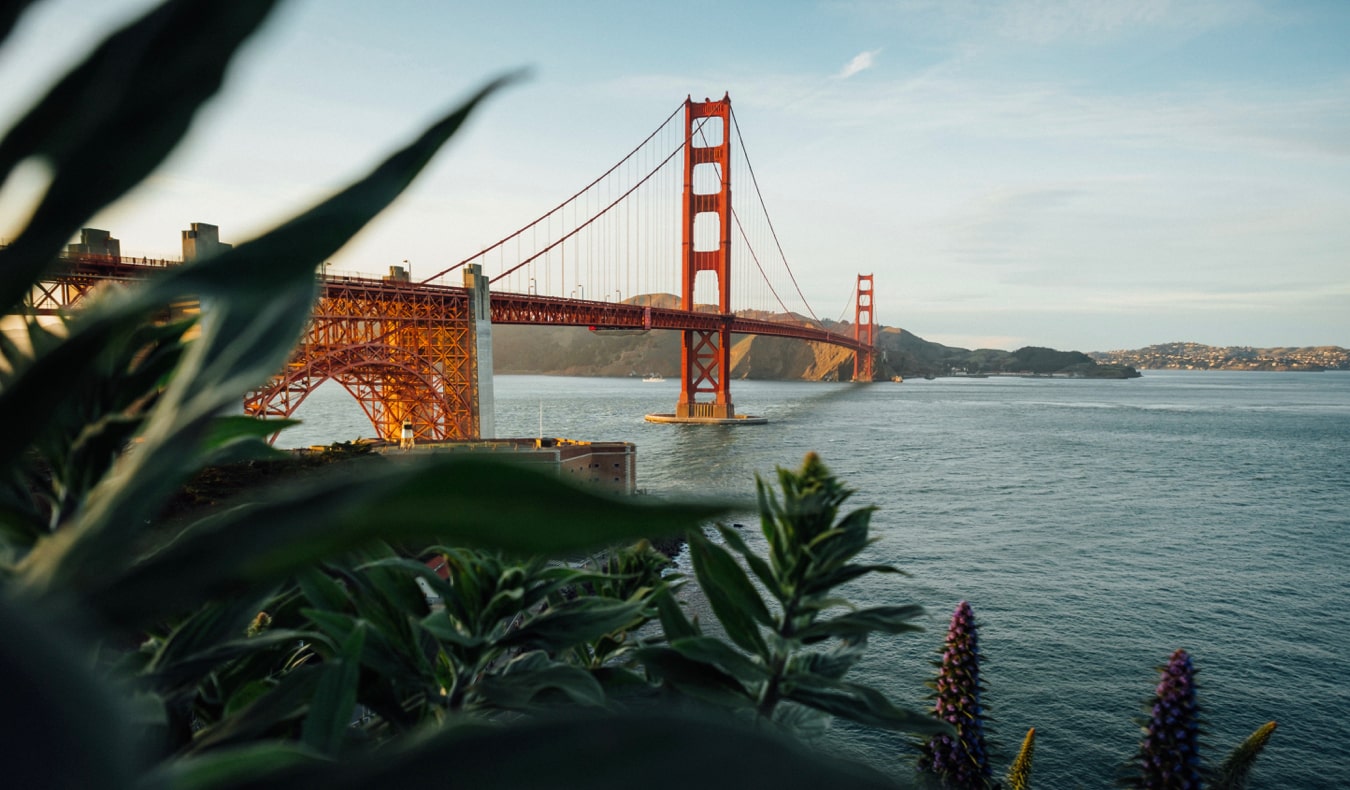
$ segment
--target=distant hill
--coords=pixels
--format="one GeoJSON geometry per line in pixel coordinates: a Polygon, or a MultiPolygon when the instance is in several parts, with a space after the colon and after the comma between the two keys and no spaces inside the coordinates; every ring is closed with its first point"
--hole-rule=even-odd
{"type": "Polygon", "coordinates": [[[1297,371],[1350,370],[1350,350],[1337,346],[1256,348],[1242,346],[1217,347],[1191,342],[1175,342],[1149,346],[1141,349],[1092,352],[1091,356],[1099,362],[1131,366],[1148,369],[1204,369],[1297,371]]]}
{"type": "MultiPolygon", "coordinates": [[[[680,376],[680,344],[678,331],[591,331],[583,327],[544,327],[500,325],[493,327],[494,371],[500,373],[594,376],[642,376],[655,373],[670,377],[680,376]]],[[[1109,378],[1135,377],[1139,374],[1129,366],[1099,363],[1081,352],[1032,347],[1009,351],[990,349],[969,350],[930,342],[900,328],[878,327],[877,344],[882,353],[877,361],[877,378],[1005,374],[1046,375],[1109,378]]],[[[734,335],[731,374],[733,378],[780,380],[851,380],[853,371],[852,352],[834,345],[775,337],[734,335]]],[[[678,298],[665,293],[635,297],[628,302],[665,307],[678,305],[678,298]]],[[[842,334],[852,334],[851,324],[825,321],[820,324],[842,334]]],[[[756,311],[746,316],[771,319],[773,315],[756,311]]]]}

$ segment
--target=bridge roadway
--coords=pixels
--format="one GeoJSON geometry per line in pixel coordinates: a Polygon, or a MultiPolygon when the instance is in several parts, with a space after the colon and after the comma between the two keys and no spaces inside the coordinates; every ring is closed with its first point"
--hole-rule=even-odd
{"type": "MultiPolygon", "coordinates": [[[[720,330],[729,321],[732,333],[767,335],[828,343],[864,353],[869,347],[851,337],[840,335],[805,322],[782,322],[713,313],[612,302],[602,302],[495,291],[489,296],[493,324],[584,326],[606,329],[646,330],[720,330]]],[[[65,257],[61,273],[33,296],[38,312],[50,312],[73,304],[98,282],[110,280],[135,280],[165,268],[180,265],[177,261],[91,255],[65,257]],[[59,295],[53,286],[59,285],[70,291],[59,295]]],[[[431,297],[433,301],[467,299],[464,287],[394,281],[375,276],[335,274],[322,277],[324,288],[321,296],[329,297],[361,291],[369,304],[379,304],[383,297],[395,301],[410,297],[431,297]]]]}
{"type": "MultiPolygon", "coordinates": [[[[493,324],[584,326],[606,329],[648,330],[719,330],[729,321],[732,333],[785,337],[827,343],[866,353],[869,347],[851,337],[834,333],[803,321],[796,323],[722,315],[712,312],[653,307],[627,303],[602,302],[495,291],[489,296],[493,324]]],[[[178,261],[89,255],[67,257],[56,281],[74,290],[63,296],[45,288],[34,299],[38,312],[50,312],[74,303],[99,281],[138,279],[163,268],[179,265],[178,261]]],[[[418,295],[457,301],[467,296],[464,287],[392,281],[382,277],[340,274],[323,276],[323,297],[337,296],[337,292],[363,291],[377,303],[381,295],[395,299],[418,295]]]]}
{"type": "Polygon", "coordinates": [[[829,343],[865,353],[869,347],[853,339],[806,323],[780,322],[736,316],[725,316],[710,312],[653,307],[627,303],[597,302],[515,293],[492,293],[490,304],[493,324],[506,324],[587,326],[604,329],[648,329],[713,331],[728,327],[732,333],[767,335],[829,343]]]}

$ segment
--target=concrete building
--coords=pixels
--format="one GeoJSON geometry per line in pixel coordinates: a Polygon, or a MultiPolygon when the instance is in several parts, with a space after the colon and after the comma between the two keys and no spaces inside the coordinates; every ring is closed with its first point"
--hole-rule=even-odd
{"type": "Polygon", "coordinates": [[[190,229],[182,231],[182,257],[185,262],[200,258],[206,258],[232,248],[232,244],[220,243],[218,227],[211,224],[194,222],[190,224],[190,229]]]}
{"type": "Polygon", "coordinates": [[[67,245],[68,254],[74,256],[94,255],[120,258],[120,241],[110,235],[109,231],[90,228],[83,228],[80,233],[80,242],[67,245]]]}

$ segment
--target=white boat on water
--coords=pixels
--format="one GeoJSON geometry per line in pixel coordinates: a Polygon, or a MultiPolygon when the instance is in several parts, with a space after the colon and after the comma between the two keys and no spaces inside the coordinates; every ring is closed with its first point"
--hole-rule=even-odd
{"type": "Polygon", "coordinates": [[[643,378],[643,382],[649,383],[664,382],[665,380],[663,376],[657,373],[653,373],[648,375],[643,378]]]}

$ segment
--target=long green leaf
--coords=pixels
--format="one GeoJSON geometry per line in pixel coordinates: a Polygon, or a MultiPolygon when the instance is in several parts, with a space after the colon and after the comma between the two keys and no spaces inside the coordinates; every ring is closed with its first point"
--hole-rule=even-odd
{"type": "Polygon", "coordinates": [[[953,733],[951,726],[945,722],[923,713],[899,708],[874,689],[862,685],[811,674],[796,674],[787,679],[785,697],[801,704],[866,725],[921,734],[953,733]]]}
{"type": "Polygon", "coordinates": [[[924,630],[912,622],[924,614],[923,607],[914,605],[876,607],[852,612],[826,620],[817,620],[799,632],[798,636],[804,643],[809,644],[833,637],[849,638],[864,636],[874,632],[894,634],[924,630]]]}
{"type": "Polygon", "coordinates": [[[768,591],[780,601],[787,601],[788,593],[782,589],[778,579],[774,574],[771,566],[756,553],[750,549],[736,529],[720,524],[717,527],[726,544],[740,554],[746,561],[748,566],[768,591]]]}
{"type": "Polygon", "coordinates": [[[135,296],[113,303],[111,321],[136,307],[166,303],[185,296],[198,295],[214,299],[204,317],[202,334],[148,422],[139,452],[123,457],[113,471],[115,481],[96,488],[76,528],[34,549],[23,568],[26,583],[38,590],[55,590],[87,576],[118,574],[131,534],[152,517],[162,502],[201,461],[200,444],[217,414],[283,364],[307,321],[315,290],[314,269],[398,195],[484,98],[509,77],[492,82],[358,182],[265,236],[195,265],[180,267],[144,285],[135,296]]]}
{"type": "Polygon", "coordinates": [[[0,183],[25,157],[46,157],[53,172],[51,183],[28,224],[11,245],[0,250],[0,306],[6,313],[21,300],[29,285],[49,266],[62,247],[90,216],[134,187],[164,159],[185,134],[198,110],[220,87],[232,56],[270,13],[277,0],[233,0],[227,3],[203,3],[198,0],[169,0],[111,35],[61,80],[0,139],[0,183]]]}
{"type": "Polygon", "coordinates": [[[254,781],[266,782],[282,771],[324,761],[323,756],[299,744],[279,741],[262,741],[231,748],[225,748],[200,755],[164,761],[138,784],[138,790],[157,790],[170,787],[176,790],[233,790],[251,786],[254,781]]]}
{"type": "Polygon", "coordinates": [[[167,694],[186,686],[188,692],[193,692],[196,685],[210,672],[233,660],[254,653],[291,647],[300,642],[327,644],[327,638],[322,634],[306,630],[274,629],[253,637],[228,640],[204,648],[197,652],[182,657],[171,663],[163,662],[145,680],[167,694]]]}
{"type": "Polygon", "coordinates": [[[754,684],[764,682],[769,676],[767,669],[718,639],[710,637],[694,637],[672,640],[670,647],[689,659],[714,665],[734,676],[744,684],[754,684]]]}
{"type": "Polygon", "coordinates": [[[433,612],[420,620],[420,627],[439,640],[464,648],[471,649],[477,648],[487,643],[487,639],[482,636],[466,634],[456,629],[444,612],[433,612]]]}
{"type": "Polygon", "coordinates": [[[731,639],[742,648],[761,656],[768,655],[757,625],[773,626],[772,618],[760,596],[729,552],[707,540],[701,533],[691,532],[688,537],[688,543],[699,583],[715,613],[731,639]]]}
{"type": "Polygon", "coordinates": [[[81,787],[129,788],[136,769],[125,707],[109,684],[94,676],[80,657],[89,647],[67,640],[68,635],[41,622],[0,595],[0,703],[0,731],[3,735],[4,785],[12,788],[81,787]]]}
{"type": "Polygon", "coordinates": [[[507,633],[498,643],[503,647],[521,647],[552,652],[591,641],[630,625],[637,619],[644,606],[644,602],[585,597],[566,602],[531,619],[522,626],[507,633]]]}
{"type": "Polygon", "coordinates": [[[304,666],[291,670],[278,678],[269,690],[238,711],[216,723],[205,728],[195,734],[189,752],[198,754],[222,747],[256,740],[285,723],[296,721],[302,717],[313,697],[321,674],[321,667],[304,666]]]}
{"type": "Polygon", "coordinates": [[[475,685],[475,693],[491,705],[500,709],[529,711],[540,695],[549,691],[559,692],[574,704],[589,707],[599,707],[605,704],[605,694],[598,681],[588,672],[578,667],[551,660],[541,650],[523,654],[509,662],[500,673],[489,675],[475,685]]]}
{"type": "Polygon", "coordinates": [[[655,597],[659,617],[665,637],[672,640],[682,638],[702,636],[701,631],[697,623],[688,618],[681,607],[679,602],[668,588],[658,593],[655,597]]]}
{"type": "Polygon", "coordinates": [[[810,596],[818,595],[829,591],[842,584],[870,573],[892,573],[906,576],[905,572],[889,565],[879,564],[848,564],[819,576],[813,576],[802,588],[803,594],[810,596]]]}
{"type": "Polygon", "coordinates": [[[635,651],[635,655],[650,675],[694,699],[720,707],[733,709],[743,709],[749,706],[753,698],[747,689],[736,677],[712,664],[687,657],[675,649],[666,647],[647,647],[635,651]]]}
{"type": "Polygon", "coordinates": [[[307,566],[299,569],[297,573],[297,581],[303,595],[312,607],[326,611],[343,612],[351,605],[350,597],[344,588],[318,567],[307,566]]]}
{"type": "Polygon", "coordinates": [[[357,684],[360,672],[362,651],[368,629],[365,622],[358,621],[341,646],[339,655],[325,662],[317,688],[302,727],[302,742],[322,753],[336,755],[340,750],[345,734],[351,723],[357,697],[357,684]]]}
{"type": "Polygon", "coordinates": [[[36,357],[22,367],[21,374],[0,391],[0,408],[7,414],[22,414],[24,419],[7,421],[6,442],[0,442],[0,469],[15,468],[24,453],[48,431],[68,429],[61,417],[84,397],[93,383],[88,373],[101,367],[99,360],[109,349],[125,343],[151,315],[152,309],[146,306],[136,309],[126,306],[114,313],[84,315],[71,326],[72,334],[49,352],[36,357]]]}
{"type": "Polygon", "coordinates": [[[382,787],[441,787],[450,771],[455,786],[485,790],[544,787],[553,790],[631,790],[636,785],[654,790],[686,790],[691,787],[772,788],[779,790],[820,790],[827,787],[855,790],[894,790],[897,785],[874,771],[815,753],[798,742],[780,738],[721,719],[630,714],[610,716],[579,716],[556,720],[530,721],[503,728],[450,728],[406,750],[388,750],[351,762],[295,766],[249,784],[250,790],[293,790],[297,787],[322,787],[329,790],[382,787]],[[679,756],[653,764],[654,754],[679,756]]]}
{"type": "Polygon", "coordinates": [[[281,578],[315,560],[338,554],[375,539],[391,541],[430,539],[467,546],[493,547],[523,554],[563,555],[657,535],[679,533],[728,509],[719,503],[652,504],[634,499],[614,499],[566,484],[553,476],[517,466],[449,456],[432,456],[414,464],[339,470],[306,483],[279,488],[274,500],[221,513],[196,527],[119,578],[108,579],[102,587],[85,586],[90,605],[117,622],[133,624],[186,608],[216,595],[234,595],[281,578]]]}

